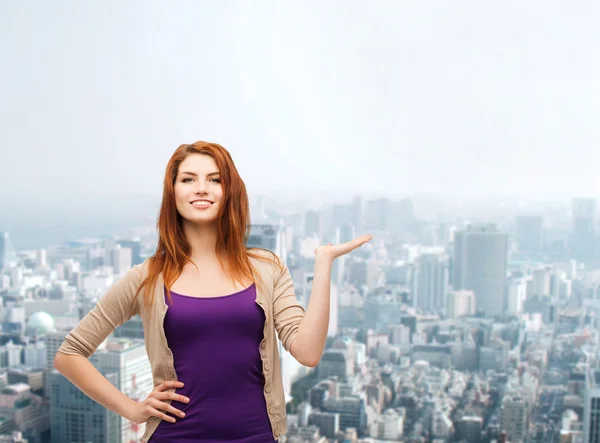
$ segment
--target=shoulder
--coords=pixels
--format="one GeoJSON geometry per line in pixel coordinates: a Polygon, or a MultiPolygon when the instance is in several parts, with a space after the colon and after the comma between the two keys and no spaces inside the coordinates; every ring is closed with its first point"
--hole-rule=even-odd
{"type": "Polygon", "coordinates": [[[149,262],[150,258],[147,258],[144,262],[135,265],[131,267],[128,271],[123,274],[119,280],[121,280],[122,284],[137,285],[141,284],[148,274],[149,262]]]}
{"type": "Polygon", "coordinates": [[[271,273],[281,272],[285,266],[283,260],[275,253],[269,250],[261,248],[248,248],[247,251],[249,259],[253,266],[258,270],[262,272],[267,271],[271,273]]]}

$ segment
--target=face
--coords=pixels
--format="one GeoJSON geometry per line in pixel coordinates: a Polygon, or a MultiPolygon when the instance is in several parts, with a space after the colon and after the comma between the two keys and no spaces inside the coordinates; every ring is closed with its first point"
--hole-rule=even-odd
{"type": "Polygon", "coordinates": [[[178,173],[175,180],[174,189],[177,210],[184,220],[193,223],[205,224],[215,222],[223,196],[223,190],[220,177],[220,172],[212,156],[201,154],[190,154],[179,166],[178,173]]]}

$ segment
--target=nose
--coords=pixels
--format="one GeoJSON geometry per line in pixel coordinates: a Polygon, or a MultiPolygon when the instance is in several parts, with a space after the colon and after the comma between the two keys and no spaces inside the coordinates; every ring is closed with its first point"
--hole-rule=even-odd
{"type": "Polygon", "coordinates": [[[199,180],[198,179],[197,184],[195,191],[196,194],[205,194],[207,189],[207,185],[205,181],[203,180],[199,180]]]}

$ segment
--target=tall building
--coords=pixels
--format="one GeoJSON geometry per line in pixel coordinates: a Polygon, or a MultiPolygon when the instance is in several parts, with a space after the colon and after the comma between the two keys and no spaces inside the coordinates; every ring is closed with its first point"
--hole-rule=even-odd
{"type": "Polygon", "coordinates": [[[356,231],[362,232],[363,226],[363,207],[362,198],[359,196],[355,196],[353,199],[349,209],[350,213],[349,218],[350,223],[355,227],[356,231]]]}
{"type": "Polygon", "coordinates": [[[517,279],[513,279],[508,282],[507,297],[507,307],[506,314],[512,316],[518,316],[523,311],[524,303],[526,298],[527,292],[527,288],[526,281],[522,278],[517,279]]]}
{"type": "Polygon", "coordinates": [[[365,223],[367,228],[385,231],[391,228],[392,220],[391,221],[392,204],[390,200],[386,198],[375,200],[371,200],[367,202],[366,217],[365,223]]]}
{"type": "Polygon", "coordinates": [[[52,387],[51,375],[54,370],[54,366],[53,364],[55,356],[62,343],[63,342],[68,331],[64,330],[48,332],[43,338],[46,351],[46,368],[45,391],[45,397],[51,397],[52,387]]]}
{"type": "Polygon", "coordinates": [[[425,312],[432,312],[439,313],[444,311],[446,307],[447,290],[449,281],[449,260],[447,255],[443,254],[423,254],[415,260],[415,265],[412,277],[412,283],[413,306],[425,312]]]}
{"type": "Polygon", "coordinates": [[[123,274],[129,270],[132,266],[132,250],[127,247],[122,247],[119,243],[114,247],[110,248],[106,250],[106,254],[108,258],[106,261],[108,266],[112,266],[114,273],[119,275],[123,274]]]}
{"type": "Polygon", "coordinates": [[[124,248],[129,248],[132,252],[132,265],[141,264],[143,261],[141,257],[141,244],[139,240],[117,240],[117,244],[124,248]]]}
{"type": "Polygon", "coordinates": [[[543,248],[544,239],[543,222],[543,218],[540,216],[517,216],[515,220],[515,238],[517,242],[519,251],[524,252],[540,252],[543,248]]]}
{"type": "Polygon", "coordinates": [[[284,237],[283,225],[267,224],[252,224],[249,235],[246,242],[246,246],[250,248],[254,247],[267,249],[275,253],[285,262],[286,260],[286,251],[284,237]]]}
{"type": "Polygon", "coordinates": [[[584,391],[584,415],[583,419],[584,429],[584,443],[600,443],[600,370],[588,368],[586,375],[586,388],[584,391]]]}
{"type": "Polygon", "coordinates": [[[465,289],[474,291],[477,309],[482,311],[488,316],[503,315],[505,306],[505,293],[508,253],[508,234],[498,231],[496,226],[492,224],[478,224],[469,226],[466,230],[456,232],[454,242],[454,256],[453,283],[454,289],[465,289]]]}
{"type": "Polygon", "coordinates": [[[17,259],[16,251],[14,249],[11,241],[8,232],[4,232],[0,231],[0,271],[11,264],[15,262],[17,259]]]}
{"type": "MultiPolygon", "coordinates": [[[[146,427],[129,421],[95,402],[77,389],[63,376],[54,370],[50,375],[52,388],[51,404],[52,436],[53,443],[78,442],[121,443],[140,440],[146,427]]],[[[118,389],[132,399],[141,401],[152,391],[153,385],[151,367],[142,341],[135,342],[125,339],[111,339],[106,344],[106,348],[95,352],[90,358],[91,363],[118,389]]]]}
{"type": "Polygon", "coordinates": [[[320,213],[312,210],[311,210],[306,213],[305,218],[305,235],[310,236],[317,235],[320,240],[323,233],[323,226],[322,219],[320,213]]]}
{"type": "Polygon", "coordinates": [[[506,395],[503,400],[502,405],[502,428],[507,434],[510,441],[515,443],[524,442],[527,435],[528,423],[528,404],[524,398],[516,396],[506,395]]]}
{"type": "Polygon", "coordinates": [[[572,228],[571,249],[572,257],[580,261],[587,263],[591,262],[594,258],[594,254],[596,213],[596,201],[593,199],[573,199],[572,204],[572,228]]]}

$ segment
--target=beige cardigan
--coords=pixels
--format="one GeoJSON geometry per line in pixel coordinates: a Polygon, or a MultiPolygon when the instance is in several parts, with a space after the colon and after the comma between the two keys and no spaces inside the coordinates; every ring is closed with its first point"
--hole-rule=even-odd
{"type": "MultiPolygon", "coordinates": [[[[147,272],[148,260],[143,263],[135,266],[116,282],[111,287],[95,306],[66,337],[58,351],[65,354],[82,355],[89,358],[103,341],[119,326],[138,313],[143,321],[145,344],[152,371],[154,387],[166,380],[177,380],[177,375],[174,368],[173,355],[167,344],[163,323],[168,307],[164,300],[164,280],[160,274],[154,289],[154,302],[150,309],[145,308],[140,294],[134,304],[134,296],[147,272]]],[[[284,348],[288,351],[297,334],[298,328],[305,314],[303,307],[298,303],[289,271],[284,265],[281,270],[275,265],[265,260],[250,258],[265,286],[257,282],[257,294],[256,303],[264,310],[265,316],[264,337],[261,342],[259,351],[261,356],[265,381],[264,394],[274,439],[278,439],[287,432],[286,410],[276,332],[284,348]]],[[[141,440],[146,443],[162,419],[151,417],[146,424],[146,431],[141,440]]],[[[231,417],[233,424],[236,417],[231,417]]]]}

